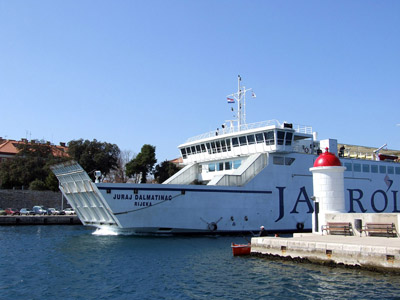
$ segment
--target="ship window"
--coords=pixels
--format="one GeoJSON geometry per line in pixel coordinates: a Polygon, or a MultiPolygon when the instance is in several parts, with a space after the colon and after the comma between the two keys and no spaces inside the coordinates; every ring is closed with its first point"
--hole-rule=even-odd
{"type": "Polygon", "coordinates": [[[346,166],[346,171],[352,171],[352,164],[350,163],[344,163],[345,168],[346,166]]]}
{"type": "Polygon", "coordinates": [[[250,145],[255,143],[255,139],[254,135],[248,135],[247,138],[249,146],[250,145]]]}
{"type": "Polygon", "coordinates": [[[371,168],[371,172],[374,173],[378,173],[378,166],[376,165],[372,165],[371,168]]]}
{"type": "Polygon", "coordinates": [[[236,160],[234,161],[233,162],[233,167],[234,169],[238,169],[241,165],[241,160],[236,160]]]}
{"type": "Polygon", "coordinates": [[[394,167],[392,166],[388,166],[387,171],[388,169],[388,174],[394,174],[394,167]]]}
{"type": "Polygon", "coordinates": [[[239,139],[240,145],[242,146],[247,144],[246,137],[247,136],[240,136],[239,139]]]}
{"type": "Polygon", "coordinates": [[[212,163],[208,165],[209,171],[210,172],[214,172],[215,170],[215,165],[216,164],[212,163]]]}
{"type": "Polygon", "coordinates": [[[238,138],[234,137],[236,138],[232,138],[232,143],[233,147],[238,147],[239,146],[238,142],[238,138]]]}
{"type": "Polygon", "coordinates": [[[290,146],[292,142],[292,136],[293,136],[292,132],[286,132],[286,136],[285,145],[286,145],[290,146]]]}
{"type": "Polygon", "coordinates": [[[191,151],[189,146],[188,148],[186,148],[187,155],[191,155],[191,151]]]}
{"type": "Polygon", "coordinates": [[[354,171],[357,172],[361,172],[361,164],[357,163],[355,163],[354,166],[354,171]]]}
{"type": "Polygon", "coordinates": [[[217,171],[223,171],[224,169],[224,164],[225,163],[221,162],[217,164],[217,171]]]}
{"type": "Polygon", "coordinates": [[[400,175],[400,167],[395,167],[395,173],[398,175],[400,175]]]}
{"type": "Polygon", "coordinates": [[[283,131],[277,131],[277,143],[278,145],[282,145],[284,144],[284,140],[285,132],[283,131]]]}
{"type": "Polygon", "coordinates": [[[232,162],[230,161],[226,162],[225,163],[225,170],[229,170],[232,169],[232,162]]]}
{"type": "Polygon", "coordinates": [[[196,151],[195,146],[192,146],[191,149],[192,150],[192,154],[196,154],[196,151]]]}
{"type": "Polygon", "coordinates": [[[275,141],[274,140],[274,131],[266,131],[268,132],[264,132],[265,141],[266,145],[274,145],[275,141]]]}
{"type": "Polygon", "coordinates": [[[257,133],[255,136],[257,144],[258,143],[262,143],[264,142],[264,138],[262,133],[257,133]]]}
{"type": "Polygon", "coordinates": [[[200,145],[196,145],[196,149],[197,153],[200,153],[201,152],[200,147],[200,145]]]}
{"type": "Polygon", "coordinates": [[[205,144],[201,144],[201,152],[206,152],[206,148],[205,144]]]}
{"type": "Polygon", "coordinates": [[[290,165],[294,162],[295,158],[285,157],[285,165],[290,165]]]}
{"type": "Polygon", "coordinates": [[[226,152],[227,151],[226,148],[225,140],[221,140],[220,142],[221,144],[221,148],[223,152],[226,152]]]}
{"type": "Polygon", "coordinates": [[[187,158],[186,151],[183,147],[181,150],[181,152],[183,159],[187,158]]]}
{"type": "Polygon", "coordinates": [[[216,141],[215,144],[216,142],[216,148],[218,153],[222,152],[221,151],[221,145],[220,141],[216,141]]]}
{"type": "Polygon", "coordinates": [[[363,164],[362,166],[363,172],[368,173],[370,172],[370,165],[366,164],[363,164]]]}
{"type": "Polygon", "coordinates": [[[386,166],[379,166],[379,173],[381,173],[385,174],[386,172],[386,166]]]}
{"type": "Polygon", "coordinates": [[[206,146],[208,150],[208,153],[211,154],[211,148],[210,143],[206,143],[206,146]]]}
{"type": "Polygon", "coordinates": [[[226,142],[228,152],[229,151],[231,151],[231,146],[230,139],[227,139],[226,142]]]}
{"type": "Polygon", "coordinates": [[[275,156],[273,158],[273,164],[278,165],[284,165],[284,158],[285,157],[275,156]]]}
{"type": "Polygon", "coordinates": [[[215,142],[211,142],[212,153],[214,153],[212,154],[216,153],[216,149],[215,142]]]}

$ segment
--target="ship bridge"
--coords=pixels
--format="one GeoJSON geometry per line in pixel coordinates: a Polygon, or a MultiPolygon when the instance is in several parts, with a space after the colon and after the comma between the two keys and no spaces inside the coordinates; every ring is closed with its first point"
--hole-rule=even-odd
{"type": "Polygon", "coordinates": [[[184,164],[198,163],[208,161],[225,159],[242,156],[246,156],[258,153],[281,152],[299,152],[310,153],[314,152],[314,148],[312,127],[287,123],[280,124],[277,120],[242,125],[241,127],[234,127],[220,131],[209,132],[189,139],[187,142],[178,146],[182,156],[184,164]]]}

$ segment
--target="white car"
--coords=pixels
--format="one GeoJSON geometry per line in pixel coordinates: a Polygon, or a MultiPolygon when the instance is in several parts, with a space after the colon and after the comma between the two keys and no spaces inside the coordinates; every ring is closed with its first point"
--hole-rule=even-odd
{"type": "Polygon", "coordinates": [[[60,213],[59,211],[54,208],[48,208],[47,210],[47,214],[50,215],[59,215],[60,213]]]}
{"type": "Polygon", "coordinates": [[[75,213],[74,209],[70,208],[67,208],[64,210],[66,216],[67,215],[74,215],[75,213]]]}

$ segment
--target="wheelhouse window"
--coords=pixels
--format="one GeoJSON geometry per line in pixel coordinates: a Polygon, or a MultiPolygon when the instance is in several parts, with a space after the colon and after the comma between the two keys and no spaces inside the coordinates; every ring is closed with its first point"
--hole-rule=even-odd
{"type": "Polygon", "coordinates": [[[277,131],[277,144],[280,145],[284,145],[285,132],[283,131],[277,131]]]}
{"type": "Polygon", "coordinates": [[[400,175],[400,167],[395,167],[395,174],[400,175]]]}
{"type": "Polygon", "coordinates": [[[290,146],[292,144],[292,140],[293,134],[292,132],[286,132],[285,143],[285,145],[290,146]]]}
{"type": "Polygon", "coordinates": [[[208,165],[209,172],[214,172],[215,170],[215,163],[212,163],[208,165]]]}
{"type": "Polygon", "coordinates": [[[229,151],[231,151],[231,144],[230,139],[227,139],[226,142],[228,152],[229,151]]]}
{"type": "Polygon", "coordinates": [[[189,146],[188,148],[186,148],[187,155],[191,155],[191,150],[189,146]]]}
{"type": "Polygon", "coordinates": [[[182,147],[181,152],[183,159],[186,159],[187,157],[185,148],[183,148],[182,147]]]}
{"type": "Polygon", "coordinates": [[[225,163],[221,162],[217,164],[217,171],[223,171],[224,169],[224,164],[225,163]]]}
{"type": "Polygon", "coordinates": [[[264,142],[264,138],[263,133],[257,133],[255,136],[257,144],[258,143],[262,143],[264,142]]]}
{"type": "Polygon", "coordinates": [[[206,148],[205,144],[201,144],[201,152],[206,152],[206,148]]]}
{"type": "Polygon", "coordinates": [[[225,170],[231,170],[232,168],[232,162],[230,161],[226,162],[225,163],[225,170]]]}
{"type": "Polygon", "coordinates": [[[200,147],[200,145],[196,145],[196,152],[199,153],[201,152],[200,147]]]}
{"type": "Polygon", "coordinates": [[[246,145],[247,145],[247,143],[246,136],[241,136],[240,135],[239,140],[241,146],[246,145]]]}
{"type": "Polygon", "coordinates": [[[264,132],[265,141],[266,145],[274,145],[275,143],[274,135],[274,131],[271,130],[271,131],[264,132]]]}
{"type": "Polygon", "coordinates": [[[361,172],[361,164],[357,163],[355,163],[354,166],[354,171],[357,172],[361,172]]]}
{"type": "Polygon", "coordinates": [[[239,145],[238,139],[239,138],[236,137],[232,138],[232,143],[233,147],[238,147],[239,145]]]}
{"type": "Polygon", "coordinates": [[[368,173],[370,172],[370,165],[366,164],[363,164],[362,166],[363,172],[368,173]]]}
{"type": "Polygon", "coordinates": [[[374,173],[378,173],[378,166],[376,165],[372,165],[371,168],[371,172],[374,173]]]}
{"type": "Polygon", "coordinates": [[[248,135],[247,138],[248,144],[250,145],[255,143],[255,139],[254,135],[248,135]]]}
{"type": "Polygon", "coordinates": [[[385,174],[386,172],[386,166],[379,166],[379,173],[385,174]]]}

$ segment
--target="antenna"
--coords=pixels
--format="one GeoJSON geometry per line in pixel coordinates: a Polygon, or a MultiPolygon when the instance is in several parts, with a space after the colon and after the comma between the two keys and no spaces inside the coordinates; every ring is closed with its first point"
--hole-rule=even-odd
{"type": "Polygon", "coordinates": [[[236,123],[237,121],[238,131],[241,131],[243,125],[247,124],[246,123],[246,92],[251,91],[253,90],[251,88],[246,90],[245,86],[241,87],[241,77],[242,76],[238,75],[238,89],[237,93],[234,93],[227,96],[228,97],[232,97],[236,100],[238,105],[237,118],[236,123]]]}

